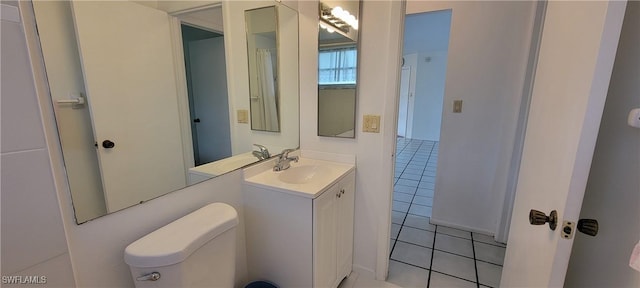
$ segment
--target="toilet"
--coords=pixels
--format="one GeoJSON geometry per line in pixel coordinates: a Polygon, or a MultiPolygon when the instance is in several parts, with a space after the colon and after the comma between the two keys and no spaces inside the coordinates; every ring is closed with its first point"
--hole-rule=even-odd
{"type": "Polygon", "coordinates": [[[223,203],[212,203],[197,210],[145,236],[129,245],[125,250],[124,260],[130,267],[135,287],[152,287],[165,288],[184,287],[233,287],[235,275],[236,241],[236,227],[239,221],[236,210],[230,205],[223,203]]]}

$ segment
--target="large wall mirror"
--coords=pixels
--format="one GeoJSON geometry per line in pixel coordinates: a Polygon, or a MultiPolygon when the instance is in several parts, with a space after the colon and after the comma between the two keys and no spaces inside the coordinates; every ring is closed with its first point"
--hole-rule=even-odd
{"type": "Polygon", "coordinates": [[[318,87],[318,135],[332,137],[355,138],[358,61],[358,24],[360,12],[360,2],[356,0],[352,1],[344,0],[342,1],[322,1],[319,5],[318,87]]]}
{"type": "Polygon", "coordinates": [[[253,153],[252,144],[261,144],[275,154],[283,148],[296,148],[299,144],[298,125],[281,126],[279,132],[266,136],[250,132],[248,117],[241,117],[249,108],[251,101],[249,94],[237,88],[249,85],[248,73],[232,73],[230,67],[248,66],[245,33],[224,26],[243,26],[244,11],[268,5],[277,10],[287,10],[282,15],[293,18],[281,21],[293,39],[281,39],[278,45],[288,52],[295,51],[295,57],[289,57],[282,66],[283,74],[297,75],[279,83],[281,94],[279,105],[290,108],[280,112],[283,119],[298,119],[297,11],[275,2],[251,1],[217,3],[208,1],[34,1],[34,8],[68,180],[77,224],[114,212],[231,171],[266,158],[264,153],[253,153]]]}

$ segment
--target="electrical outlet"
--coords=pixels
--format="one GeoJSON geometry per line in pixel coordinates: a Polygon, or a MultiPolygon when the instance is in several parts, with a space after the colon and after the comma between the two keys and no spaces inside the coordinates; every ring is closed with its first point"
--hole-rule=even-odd
{"type": "Polygon", "coordinates": [[[380,129],[380,116],[378,115],[364,115],[363,118],[363,132],[378,133],[379,133],[380,129]]]}
{"type": "Polygon", "coordinates": [[[461,113],[462,111],[462,100],[454,100],[453,105],[453,113],[461,113]]]}
{"type": "Polygon", "coordinates": [[[237,122],[240,123],[248,123],[248,110],[237,110],[237,122]]]}

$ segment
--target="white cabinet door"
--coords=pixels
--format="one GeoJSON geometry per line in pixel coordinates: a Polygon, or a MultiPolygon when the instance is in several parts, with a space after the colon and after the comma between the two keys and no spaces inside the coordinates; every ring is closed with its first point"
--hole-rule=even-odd
{"type": "Polygon", "coordinates": [[[353,241],[354,217],[355,183],[354,174],[350,173],[339,185],[339,191],[342,195],[338,198],[337,205],[337,248],[337,275],[338,277],[336,285],[345,277],[346,277],[351,273],[353,260],[353,241]]]}
{"type": "Polygon", "coordinates": [[[339,187],[335,185],[313,200],[313,235],[314,274],[314,287],[335,287],[334,284],[337,278],[337,274],[336,263],[337,263],[336,246],[337,241],[336,234],[336,202],[337,196],[340,191],[339,187]]]}
{"type": "Polygon", "coordinates": [[[186,170],[184,166],[181,131],[179,121],[176,81],[168,14],[130,1],[72,1],[73,14],[87,96],[94,132],[98,146],[98,157],[108,212],[112,212],[184,187],[186,183],[186,170]],[[105,148],[102,144],[106,139],[116,144],[113,148],[105,148]]]}

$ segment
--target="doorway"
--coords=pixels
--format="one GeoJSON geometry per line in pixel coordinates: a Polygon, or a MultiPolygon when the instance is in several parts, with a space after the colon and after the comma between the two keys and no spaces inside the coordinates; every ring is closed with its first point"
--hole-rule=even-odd
{"type": "Polygon", "coordinates": [[[443,110],[448,49],[452,10],[445,10],[407,15],[405,22],[405,34],[398,111],[395,172],[393,202],[389,274],[388,281],[404,287],[475,287],[479,285],[498,287],[506,246],[497,242],[489,235],[433,224],[431,220],[435,188],[443,110]]]}
{"type": "MultiPolygon", "coordinates": [[[[407,6],[404,46],[404,67],[411,67],[409,91],[406,102],[407,112],[405,134],[397,138],[395,175],[390,262],[388,281],[403,285],[472,285],[499,286],[506,244],[495,241],[497,222],[505,201],[514,157],[517,144],[518,127],[522,124],[521,104],[527,106],[522,95],[527,95],[526,84],[530,76],[532,47],[537,47],[537,40],[532,38],[537,6],[532,3],[448,3],[440,5],[414,2],[407,6]],[[434,46],[441,40],[445,49],[406,50],[417,45],[411,35],[425,36],[428,29],[439,29],[447,32],[434,33],[426,37],[424,46],[434,46]],[[416,221],[415,211],[421,204],[418,189],[431,189],[429,214],[416,221]],[[426,159],[420,178],[404,173],[413,159],[415,164],[426,159]],[[417,185],[411,198],[403,194],[410,190],[406,188],[407,184],[417,185]],[[403,159],[412,148],[420,158],[403,159]],[[404,283],[408,270],[418,282],[404,283]],[[465,104],[454,112],[454,103],[459,100],[465,104]],[[418,21],[420,15],[431,15],[433,19],[418,21]],[[411,32],[412,21],[423,24],[411,32]],[[435,20],[436,16],[447,19],[439,23],[435,20]],[[510,27],[509,31],[497,27],[510,27]],[[430,149],[429,155],[421,154],[430,149]],[[440,97],[424,97],[430,94],[440,97]]],[[[403,110],[405,105],[401,94],[398,106],[403,110]]],[[[399,118],[399,131],[404,120],[399,118]]]]}
{"type": "Polygon", "coordinates": [[[224,38],[222,34],[206,30],[182,23],[181,28],[183,45],[186,80],[188,95],[192,141],[195,167],[204,164],[226,158],[231,156],[231,144],[228,102],[224,38]]]}

